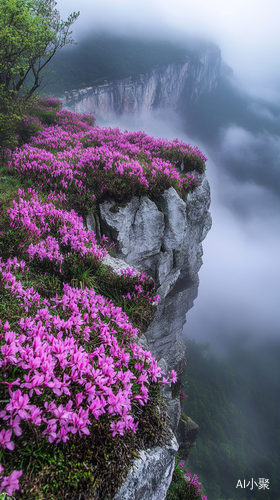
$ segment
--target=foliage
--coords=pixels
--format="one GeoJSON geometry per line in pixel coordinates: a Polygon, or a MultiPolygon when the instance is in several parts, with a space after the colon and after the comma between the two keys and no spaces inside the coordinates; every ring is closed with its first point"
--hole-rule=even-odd
{"type": "Polygon", "coordinates": [[[166,500],[207,500],[207,496],[202,496],[201,488],[200,490],[201,483],[198,482],[198,477],[189,473],[187,467],[184,472],[183,469],[184,463],[179,461],[178,453],[175,457],[175,466],[174,470],[171,484],[166,496],[166,500]]]}
{"type": "MultiPolygon", "coordinates": [[[[102,262],[106,250],[106,237],[99,241],[83,226],[81,218],[73,210],[65,192],[46,182],[47,189],[38,193],[36,179],[25,175],[19,180],[16,168],[6,168],[12,156],[16,167],[16,155],[29,148],[26,144],[14,153],[5,151],[0,169],[0,184],[3,189],[0,202],[0,379],[0,417],[3,423],[0,438],[1,447],[0,488],[9,494],[18,489],[17,498],[66,499],[85,494],[111,497],[123,481],[138,449],[170,441],[167,425],[168,417],[160,392],[161,384],[176,384],[176,373],[164,374],[150,353],[133,343],[132,339],[150,320],[159,297],[155,295],[154,283],[144,274],[128,268],[119,276],[114,275],[102,262]]],[[[85,141],[101,140],[102,130],[93,127],[94,118],[62,113],[58,101],[45,99],[41,104],[35,98],[29,104],[25,131],[20,140],[37,141],[38,151],[50,148],[54,137],[52,127],[64,134],[65,143],[58,142],[62,153],[69,151],[67,142],[81,144],[90,160],[91,146],[85,141]],[[29,136],[33,129],[38,136],[29,136]]],[[[106,143],[114,145],[116,158],[126,146],[139,162],[135,172],[136,177],[144,157],[149,162],[152,154],[164,155],[164,140],[160,145],[144,134],[123,137],[110,129],[103,134],[104,143],[98,152],[106,157],[106,143]]],[[[163,167],[160,161],[154,163],[163,177],[172,174],[178,186],[182,179],[168,162],[163,167]]],[[[177,142],[176,146],[182,155],[186,146],[177,142]]],[[[52,180],[55,164],[45,179],[52,180]]],[[[134,167],[136,163],[133,157],[130,163],[134,167]]],[[[197,183],[193,177],[192,190],[197,183]]]]}
{"type": "Polygon", "coordinates": [[[21,119],[21,114],[19,109],[17,103],[13,100],[11,95],[7,95],[3,84],[0,84],[0,149],[2,160],[4,156],[4,152],[6,148],[13,148],[17,145],[18,141],[17,134],[17,126],[21,119]]]}
{"type": "Polygon", "coordinates": [[[0,82],[8,95],[10,90],[17,92],[22,89],[26,81],[27,76],[32,72],[33,79],[33,83],[27,94],[30,97],[41,84],[44,77],[44,70],[46,66],[55,54],[64,46],[73,43],[71,36],[70,28],[80,14],[72,13],[65,22],[60,21],[59,13],[55,8],[56,4],[55,0],[0,0],[0,82]]]}
{"type": "Polygon", "coordinates": [[[0,150],[2,157],[6,148],[12,149],[28,141],[31,135],[35,135],[41,128],[39,122],[28,117],[28,105],[32,95],[42,84],[48,74],[45,70],[47,65],[55,54],[63,47],[73,43],[71,36],[70,28],[80,14],[72,13],[65,22],[60,21],[59,13],[55,8],[56,4],[55,0],[0,0],[0,150]]]}
{"type": "Polygon", "coordinates": [[[258,484],[259,478],[269,478],[269,489],[257,493],[265,500],[280,497],[279,470],[280,465],[278,451],[280,444],[280,436],[277,425],[279,414],[278,401],[275,400],[280,375],[279,368],[279,344],[263,346],[261,362],[255,349],[245,350],[240,347],[226,360],[218,359],[211,354],[209,345],[198,344],[193,340],[187,340],[187,371],[185,376],[188,380],[188,399],[184,401],[184,412],[199,424],[199,435],[197,439],[197,446],[193,448],[189,460],[189,467],[199,474],[210,500],[251,499],[258,487],[254,484],[254,490],[250,492],[250,486],[244,489],[236,488],[238,480],[249,482],[253,477],[258,484]]]}

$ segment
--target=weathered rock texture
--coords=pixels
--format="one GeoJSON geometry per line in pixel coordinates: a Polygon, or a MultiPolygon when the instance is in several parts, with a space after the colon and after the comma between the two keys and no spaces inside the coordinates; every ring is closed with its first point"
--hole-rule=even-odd
{"type": "Polygon", "coordinates": [[[197,424],[188,416],[186,421],[180,418],[176,433],[178,443],[180,450],[180,455],[185,461],[190,453],[190,448],[197,445],[195,441],[198,435],[199,428],[197,424]]]}
{"type": "Polygon", "coordinates": [[[204,50],[199,56],[188,56],[183,60],[171,63],[165,66],[157,66],[151,72],[135,78],[127,78],[115,81],[98,86],[67,92],[61,97],[64,108],[75,112],[93,114],[99,118],[107,119],[114,115],[133,115],[156,109],[172,109],[173,111],[186,109],[190,103],[195,103],[199,95],[204,91],[209,91],[216,87],[221,63],[220,49],[214,45],[204,50]]]}
{"type": "MultiPolygon", "coordinates": [[[[86,221],[87,227],[106,236],[117,245],[116,258],[106,257],[105,263],[110,266],[118,273],[127,267],[133,267],[140,271],[144,271],[154,279],[158,293],[161,298],[149,327],[138,336],[138,343],[151,352],[168,377],[173,368],[181,378],[186,368],[186,347],[182,337],[182,332],[188,310],[192,307],[198,292],[198,272],[202,264],[202,242],[211,226],[211,217],[208,211],[210,203],[210,191],[209,184],[205,176],[194,172],[201,184],[187,198],[185,203],[172,187],[162,194],[157,205],[147,197],[135,197],[124,207],[117,207],[114,202],[106,201],[99,206],[99,216],[88,215],[86,221]]],[[[174,442],[169,446],[141,452],[141,459],[136,460],[134,470],[130,472],[119,493],[115,496],[115,500],[138,499],[160,500],[164,499],[172,478],[174,463],[174,453],[179,446],[183,457],[187,456],[189,448],[196,439],[198,427],[190,418],[188,423],[180,419],[181,407],[179,396],[173,397],[171,388],[165,384],[163,394],[170,419],[170,427],[174,434],[174,442]]]]}
{"type": "Polygon", "coordinates": [[[140,458],[136,459],[132,468],[128,474],[125,482],[117,494],[115,495],[114,500],[163,500],[169,487],[174,469],[174,455],[179,447],[177,441],[174,437],[169,446],[157,447],[151,450],[139,451],[140,458]]]}

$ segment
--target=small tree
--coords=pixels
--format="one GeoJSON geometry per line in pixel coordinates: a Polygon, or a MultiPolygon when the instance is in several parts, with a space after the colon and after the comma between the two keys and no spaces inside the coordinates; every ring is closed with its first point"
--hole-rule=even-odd
{"type": "Polygon", "coordinates": [[[4,152],[5,148],[12,148],[17,145],[17,137],[21,123],[26,113],[26,105],[34,93],[41,85],[48,72],[46,66],[52,58],[63,46],[73,44],[71,25],[78,19],[79,13],[72,13],[66,21],[61,21],[59,12],[55,8],[56,4],[55,0],[0,0],[0,151],[4,152]]]}
{"type": "Polygon", "coordinates": [[[7,94],[11,92],[24,94],[28,98],[37,90],[46,74],[45,69],[47,64],[62,47],[74,43],[70,28],[79,16],[79,12],[71,14],[66,21],[61,21],[59,12],[55,8],[56,4],[55,0],[0,0],[0,85],[7,94]],[[22,93],[23,87],[30,76],[32,82],[30,88],[22,93]]]}

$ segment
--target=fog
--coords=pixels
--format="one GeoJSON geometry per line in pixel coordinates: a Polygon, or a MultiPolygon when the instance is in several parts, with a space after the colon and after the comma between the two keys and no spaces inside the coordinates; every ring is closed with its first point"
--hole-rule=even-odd
{"type": "Polygon", "coordinates": [[[194,301],[194,307],[187,313],[187,322],[184,328],[184,335],[199,342],[209,342],[214,352],[223,356],[229,354],[233,346],[239,345],[245,348],[257,348],[271,340],[279,340],[280,311],[279,307],[280,287],[280,270],[279,259],[280,237],[280,191],[279,174],[280,138],[271,136],[266,132],[258,136],[240,127],[232,126],[222,130],[220,142],[216,141],[213,147],[183,132],[183,120],[174,113],[159,112],[136,118],[116,118],[107,123],[102,121],[100,125],[119,126],[122,130],[126,129],[131,130],[140,129],[156,137],[178,138],[188,143],[194,143],[199,146],[209,159],[207,163],[207,177],[210,183],[212,203],[210,209],[213,220],[213,226],[203,243],[204,254],[203,259],[204,263],[200,271],[200,282],[198,298],[194,301]],[[263,184],[263,174],[266,174],[267,182],[263,184]],[[264,160],[268,155],[274,161],[264,160]],[[272,177],[275,171],[275,181],[272,177]]]}
{"type": "Polygon", "coordinates": [[[135,119],[118,119],[100,125],[118,126],[123,129],[141,129],[157,137],[177,138],[198,145],[208,157],[207,175],[211,185],[213,226],[204,243],[204,264],[200,272],[200,284],[199,295],[194,307],[188,314],[185,334],[198,340],[209,340],[215,349],[224,354],[232,343],[233,339],[255,344],[270,338],[277,338],[279,329],[279,261],[278,257],[280,240],[279,229],[280,179],[279,175],[280,153],[280,110],[279,105],[280,67],[278,63],[280,4],[277,0],[237,0],[233,2],[198,0],[136,0],[132,2],[127,0],[103,0],[92,3],[87,0],[59,0],[57,7],[64,19],[70,12],[80,10],[81,16],[73,27],[74,35],[78,41],[88,34],[102,32],[144,38],[160,38],[184,42],[188,36],[204,37],[218,44],[221,49],[223,59],[233,70],[233,76],[224,89],[225,97],[223,106],[213,101],[212,113],[205,113],[203,109],[184,120],[173,113],[163,117],[155,114],[135,119]]]}
{"type": "Polygon", "coordinates": [[[73,11],[80,11],[81,15],[73,27],[74,36],[79,40],[89,33],[104,31],[110,33],[145,38],[160,38],[176,40],[182,40],[187,36],[192,35],[202,37],[215,42],[221,47],[224,60],[232,67],[239,82],[253,92],[275,101],[279,100],[280,67],[279,63],[280,29],[279,31],[280,5],[279,0],[237,0],[230,2],[219,0],[153,0],[96,0],[92,2],[88,0],[58,0],[57,7],[64,19],[73,11]]]}
{"type": "Polygon", "coordinates": [[[272,340],[279,340],[279,326],[280,322],[279,301],[280,292],[279,285],[280,274],[279,257],[280,240],[279,229],[280,225],[279,200],[269,190],[256,185],[252,182],[238,183],[225,174],[220,177],[218,168],[210,160],[208,176],[211,185],[212,199],[211,213],[213,220],[213,226],[203,244],[204,254],[203,258],[204,264],[200,271],[200,281],[199,294],[192,309],[187,315],[187,322],[184,329],[184,334],[199,341],[209,341],[215,354],[228,355],[233,346],[250,349],[259,348],[259,356],[265,344],[272,340]]]}

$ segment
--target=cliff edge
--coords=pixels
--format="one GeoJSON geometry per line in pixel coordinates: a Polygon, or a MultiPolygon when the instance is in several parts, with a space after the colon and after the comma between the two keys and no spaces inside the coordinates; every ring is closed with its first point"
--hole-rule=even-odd
{"type": "MultiPolygon", "coordinates": [[[[86,217],[87,228],[100,235],[104,235],[118,247],[115,258],[105,257],[104,262],[118,273],[128,265],[146,273],[154,279],[161,300],[156,307],[154,316],[148,327],[141,332],[136,342],[152,353],[162,370],[169,376],[172,370],[176,370],[179,380],[186,368],[186,347],[182,337],[182,332],[188,310],[193,306],[193,301],[197,297],[199,281],[198,272],[202,264],[202,256],[203,252],[201,243],[211,228],[211,216],[209,212],[210,200],[210,188],[206,175],[193,171],[200,184],[187,198],[184,202],[172,186],[160,196],[157,204],[145,196],[135,197],[124,207],[118,207],[114,201],[106,201],[99,205],[97,214],[91,214],[86,217]]],[[[167,384],[162,391],[170,419],[170,427],[175,436],[169,445],[141,451],[119,492],[114,498],[118,500],[135,500],[140,499],[161,500],[165,497],[172,479],[175,460],[174,455],[178,449],[183,459],[188,457],[190,447],[196,439],[198,427],[191,419],[181,419],[181,410],[180,395],[174,395],[167,384]]]]}

